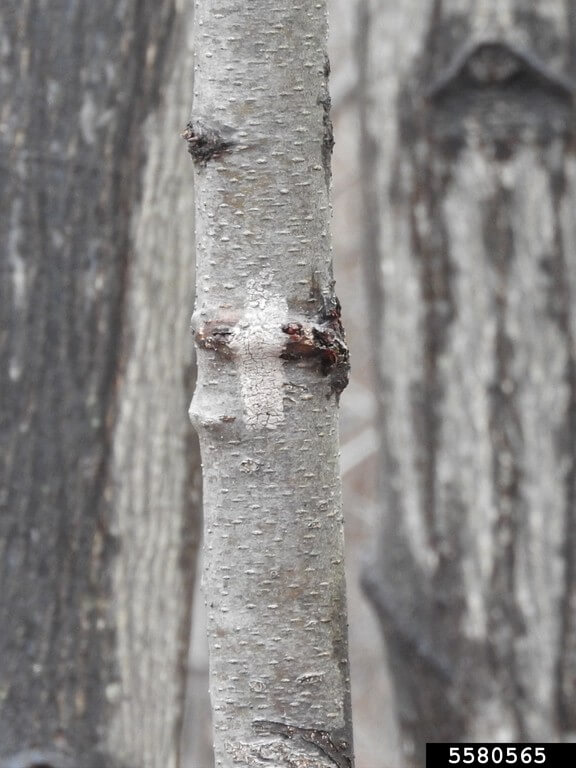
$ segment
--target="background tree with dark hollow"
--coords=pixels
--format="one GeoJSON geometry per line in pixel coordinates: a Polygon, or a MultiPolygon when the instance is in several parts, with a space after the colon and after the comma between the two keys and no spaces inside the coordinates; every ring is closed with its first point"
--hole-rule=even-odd
{"type": "Polygon", "coordinates": [[[576,709],[576,348],[576,267],[574,109],[576,17],[570,3],[559,2],[388,2],[365,0],[361,7],[359,44],[366,250],[383,430],[380,462],[384,505],[379,553],[366,572],[366,587],[380,618],[395,679],[399,721],[420,765],[425,741],[559,741],[573,738],[576,709]]]}

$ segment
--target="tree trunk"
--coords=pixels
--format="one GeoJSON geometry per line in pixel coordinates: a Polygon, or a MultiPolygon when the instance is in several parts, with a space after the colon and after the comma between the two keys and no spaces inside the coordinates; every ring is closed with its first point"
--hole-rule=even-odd
{"type": "Polygon", "coordinates": [[[58,2],[41,11],[32,3],[10,2],[2,15],[3,95],[1,147],[2,271],[0,310],[2,505],[0,520],[0,560],[3,572],[0,602],[0,767],[11,768],[81,766],[85,768],[164,768],[177,766],[177,733],[181,716],[198,510],[198,459],[185,413],[192,382],[188,320],[191,292],[193,217],[187,170],[181,166],[179,128],[189,97],[191,12],[176,12],[172,2],[133,2],[58,2]]]}
{"type": "Polygon", "coordinates": [[[367,587],[381,620],[396,681],[400,722],[420,761],[425,740],[559,740],[573,738],[576,713],[576,362],[576,259],[574,126],[575,16],[564,2],[446,2],[394,4],[370,0],[363,2],[359,51],[362,73],[362,151],[366,188],[366,245],[382,407],[383,526],[378,554],[367,574],[367,587]]]}
{"type": "Polygon", "coordinates": [[[203,460],[207,599],[211,688],[217,766],[295,766],[350,768],[352,764],[341,507],[337,441],[337,398],[346,383],[348,363],[331,270],[328,195],[332,138],[328,107],[325,3],[301,6],[286,0],[265,7],[255,2],[224,6],[205,0],[197,11],[194,116],[185,134],[196,166],[198,290],[194,322],[199,353],[199,379],[191,411],[200,435],[203,460]]]}

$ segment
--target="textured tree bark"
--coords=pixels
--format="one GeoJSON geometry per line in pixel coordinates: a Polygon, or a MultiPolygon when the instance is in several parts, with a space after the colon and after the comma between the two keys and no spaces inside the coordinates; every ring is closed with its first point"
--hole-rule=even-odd
{"type": "Polygon", "coordinates": [[[399,718],[419,762],[425,740],[558,740],[574,738],[576,682],[576,357],[576,262],[574,125],[575,17],[565,2],[476,2],[390,3],[368,0],[362,6],[359,46],[362,74],[362,154],[366,185],[366,247],[382,401],[384,514],[380,547],[365,581],[382,623],[397,684],[399,718]]]}
{"type": "Polygon", "coordinates": [[[348,362],[332,279],[329,228],[329,181],[332,140],[329,109],[325,2],[299,5],[287,0],[272,4],[204,1],[197,10],[194,115],[185,134],[196,168],[198,289],[194,323],[198,353],[199,377],[191,413],[199,431],[203,458],[206,567],[205,572],[216,765],[352,767],[342,528],[337,439],[337,396],[346,384],[348,362]]]}
{"type": "Polygon", "coordinates": [[[191,12],[175,10],[173,2],[57,2],[40,11],[35,3],[9,2],[2,15],[2,115],[0,187],[2,268],[0,308],[2,507],[0,518],[0,767],[21,768],[39,765],[55,768],[163,768],[176,766],[197,525],[199,461],[185,414],[192,383],[187,313],[191,300],[193,209],[187,169],[182,166],[179,127],[190,97],[191,12]]]}

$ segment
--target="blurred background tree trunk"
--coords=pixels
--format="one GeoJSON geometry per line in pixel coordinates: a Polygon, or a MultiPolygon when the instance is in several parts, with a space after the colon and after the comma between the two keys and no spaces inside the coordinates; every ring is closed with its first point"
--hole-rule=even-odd
{"type": "Polygon", "coordinates": [[[0,534],[0,766],[22,768],[35,764],[89,768],[164,768],[178,765],[178,733],[182,716],[191,596],[199,521],[198,453],[186,413],[193,386],[189,326],[193,286],[193,206],[189,166],[183,162],[180,134],[191,100],[191,4],[141,1],[87,3],[58,1],[39,10],[38,4],[11,0],[3,6],[0,30],[3,93],[0,132],[1,221],[0,372],[2,388],[0,436],[2,464],[0,534]]]}
{"type": "Polygon", "coordinates": [[[573,738],[576,713],[576,346],[576,162],[574,156],[573,76],[575,71],[576,17],[565,2],[388,2],[363,0],[358,51],[361,73],[362,164],[365,183],[365,242],[371,298],[370,332],[375,334],[382,432],[381,463],[384,505],[379,549],[366,574],[366,586],[382,624],[396,686],[398,716],[406,739],[420,765],[426,740],[559,740],[573,738]]]}

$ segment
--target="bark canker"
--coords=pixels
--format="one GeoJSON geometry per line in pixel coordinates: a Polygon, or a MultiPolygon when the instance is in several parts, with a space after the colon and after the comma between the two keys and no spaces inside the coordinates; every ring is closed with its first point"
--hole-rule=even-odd
{"type": "MultiPolygon", "coordinates": [[[[280,329],[288,338],[277,356],[286,361],[310,361],[321,374],[330,379],[330,390],[327,397],[334,393],[338,399],[348,383],[350,370],[349,351],[345,341],[345,334],[341,319],[340,303],[335,296],[326,301],[323,310],[315,321],[300,319],[281,324],[280,329]]],[[[214,350],[227,359],[233,358],[238,347],[237,340],[239,331],[236,323],[222,320],[205,322],[195,335],[196,344],[201,349],[214,350]]],[[[267,351],[260,343],[259,351],[262,357],[277,353],[277,347],[267,351]]]]}

